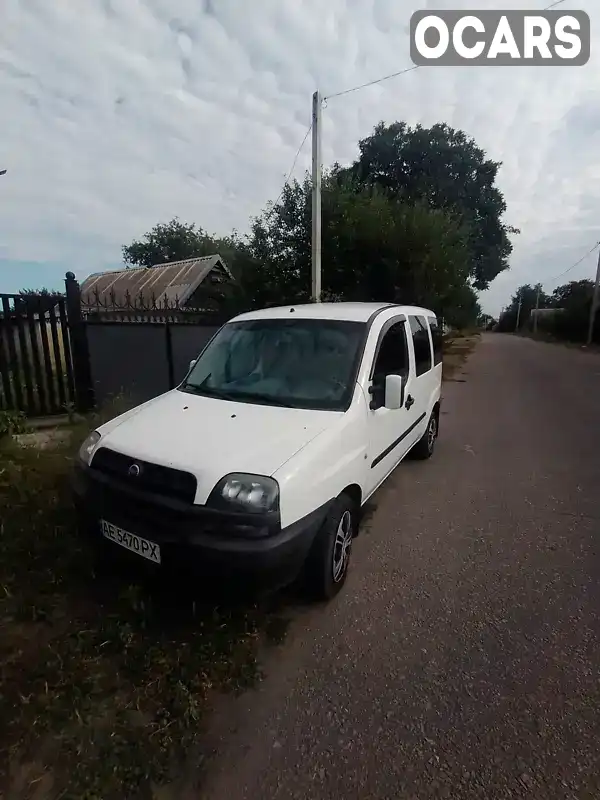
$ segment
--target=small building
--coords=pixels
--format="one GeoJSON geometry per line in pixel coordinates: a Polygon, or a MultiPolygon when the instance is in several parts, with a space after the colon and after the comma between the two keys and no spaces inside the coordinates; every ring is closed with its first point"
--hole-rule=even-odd
{"type": "Polygon", "coordinates": [[[562,313],[565,310],[561,308],[539,308],[537,309],[532,309],[529,317],[527,321],[527,325],[529,329],[533,330],[537,319],[537,326],[543,327],[545,323],[551,322],[553,318],[562,313]]]}
{"type": "Polygon", "coordinates": [[[81,283],[82,309],[85,315],[103,316],[108,313],[113,318],[121,312],[164,310],[199,310],[210,307],[214,310],[221,289],[236,282],[233,275],[219,254],[154,265],[150,267],[129,268],[92,274],[81,283]]]}

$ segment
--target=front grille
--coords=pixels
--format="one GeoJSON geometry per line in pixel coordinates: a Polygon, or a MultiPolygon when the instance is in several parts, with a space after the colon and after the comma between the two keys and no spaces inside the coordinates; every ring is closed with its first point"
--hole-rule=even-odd
{"type": "Polygon", "coordinates": [[[193,503],[197,488],[197,481],[194,475],[187,472],[154,464],[122,454],[105,447],[100,447],[94,454],[91,465],[92,469],[96,470],[112,478],[138,489],[188,503],[193,503]],[[130,475],[130,469],[133,465],[137,465],[140,473],[136,475],[130,475]]]}

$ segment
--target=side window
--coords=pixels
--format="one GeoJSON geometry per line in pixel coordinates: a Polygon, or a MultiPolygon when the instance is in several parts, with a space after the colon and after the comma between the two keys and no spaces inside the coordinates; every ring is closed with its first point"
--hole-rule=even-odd
{"type": "Polygon", "coordinates": [[[432,368],[431,348],[427,323],[424,317],[409,316],[409,323],[412,334],[415,357],[416,376],[422,375],[432,368]]]}
{"type": "Polygon", "coordinates": [[[427,317],[430,328],[432,337],[434,358],[434,364],[437,365],[442,362],[443,350],[443,333],[441,328],[438,323],[437,319],[434,317],[427,317]]]}
{"type": "Polygon", "coordinates": [[[408,373],[409,365],[405,325],[404,321],[391,326],[384,335],[380,343],[378,352],[375,360],[373,372],[373,379],[377,382],[384,380],[387,375],[392,374],[404,375],[408,373]]]}

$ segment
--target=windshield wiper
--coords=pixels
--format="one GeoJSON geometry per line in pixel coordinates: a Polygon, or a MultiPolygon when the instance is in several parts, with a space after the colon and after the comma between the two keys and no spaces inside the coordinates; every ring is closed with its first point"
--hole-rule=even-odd
{"type": "Polygon", "coordinates": [[[181,388],[194,394],[220,399],[235,401],[237,398],[236,394],[223,391],[187,382],[182,385],[181,388]]]}
{"type": "Polygon", "coordinates": [[[242,398],[248,400],[255,400],[267,403],[272,405],[290,408],[294,408],[297,406],[266,393],[262,393],[246,391],[241,391],[239,392],[235,392],[235,397],[242,398]]]}
{"type": "Polygon", "coordinates": [[[266,393],[258,393],[247,391],[235,391],[229,392],[214,388],[195,384],[187,382],[183,384],[181,388],[192,393],[209,397],[236,402],[241,402],[249,400],[254,400],[277,406],[292,408],[297,407],[292,404],[266,393]]]}

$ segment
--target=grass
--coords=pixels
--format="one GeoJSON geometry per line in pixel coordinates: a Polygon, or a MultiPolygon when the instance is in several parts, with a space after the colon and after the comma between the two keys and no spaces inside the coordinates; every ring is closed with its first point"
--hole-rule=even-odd
{"type": "Polygon", "coordinates": [[[465,363],[468,357],[478,343],[480,334],[477,332],[455,332],[444,338],[443,371],[443,381],[450,381],[461,380],[455,376],[465,363]]]}
{"type": "Polygon", "coordinates": [[[98,573],[90,553],[78,536],[69,492],[69,477],[76,447],[85,431],[77,430],[71,440],[51,449],[24,448],[7,439],[0,442],[0,714],[0,795],[22,800],[27,798],[96,799],[153,797],[153,788],[170,783],[201,744],[201,720],[212,690],[238,691],[252,684],[260,676],[257,654],[264,637],[280,639],[284,632],[276,616],[260,604],[217,607],[165,586],[148,585],[98,573]]]}

